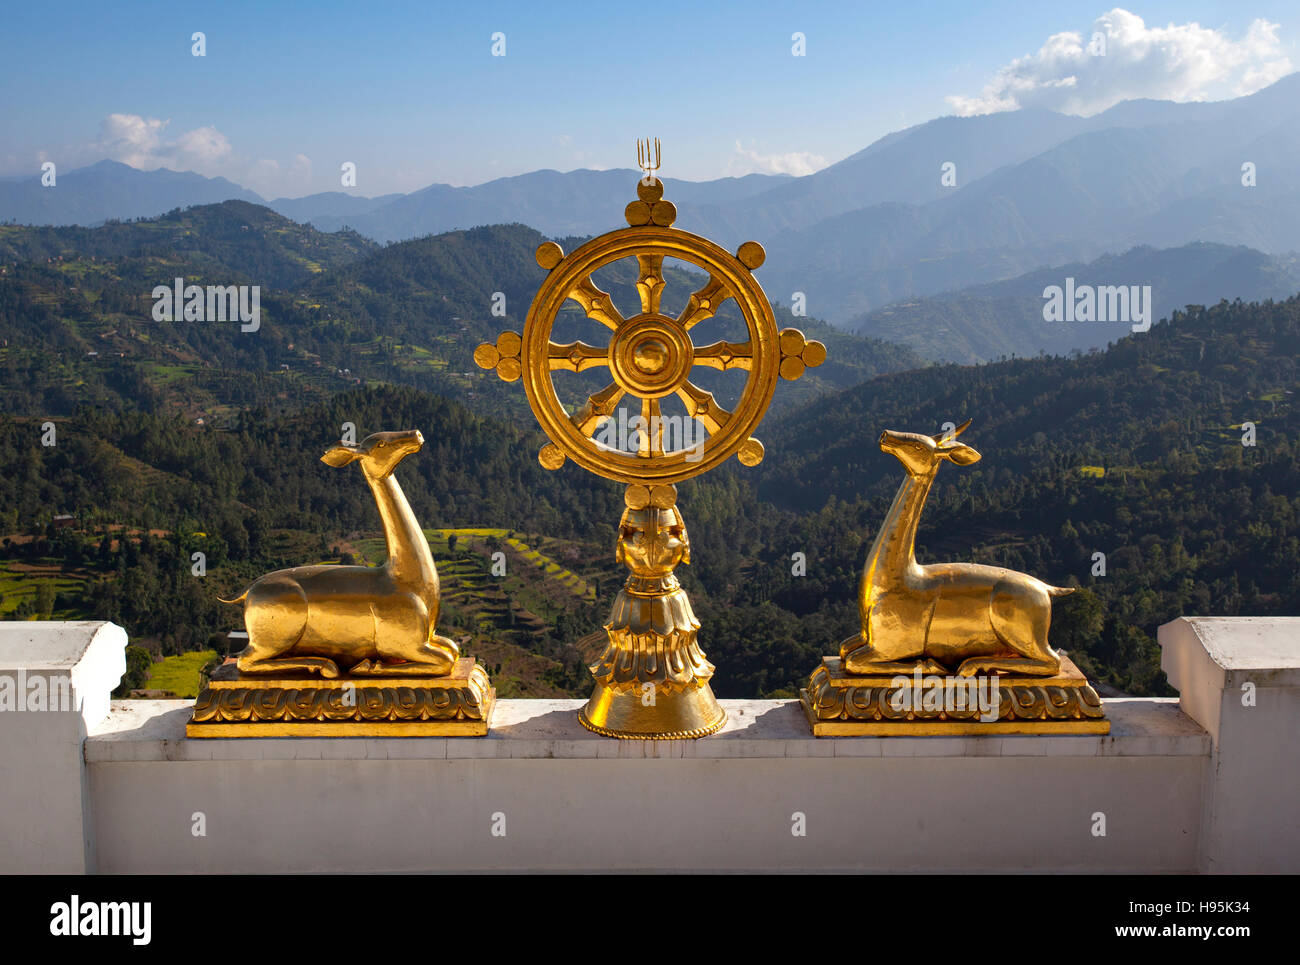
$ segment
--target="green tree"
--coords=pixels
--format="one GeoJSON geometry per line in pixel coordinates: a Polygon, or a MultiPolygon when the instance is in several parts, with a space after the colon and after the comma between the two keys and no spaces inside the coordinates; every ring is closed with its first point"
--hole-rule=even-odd
{"type": "Polygon", "coordinates": [[[37,618],[41,620],[51,620],[56,600],[56,588],[52,581],[45,580],[40,582],[37,586],[35,596],[35,610],[37,618]]]}
{"type": "Polygon", "coordinates": [[[114,698],[125,698],[131,690],[143,688],[149,677],[152,664],[152,658],[149,652],[141,647],[129,644],[126,648],[126,670],[119,685],[113,692],[114,698]]]}

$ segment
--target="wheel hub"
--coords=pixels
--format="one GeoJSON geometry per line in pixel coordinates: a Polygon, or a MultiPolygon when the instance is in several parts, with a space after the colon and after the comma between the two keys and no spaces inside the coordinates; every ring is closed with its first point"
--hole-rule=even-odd
{"type": "Polygon", "coordinates": [[[674,394],[687,380],[694,361],[694,347],[691,339],[676,319],[656,313],[641,315],[628,320],[612,337],[608,351],[609,367],[615,382],[625,391],[642,398],[663,398],[674,394]]]}

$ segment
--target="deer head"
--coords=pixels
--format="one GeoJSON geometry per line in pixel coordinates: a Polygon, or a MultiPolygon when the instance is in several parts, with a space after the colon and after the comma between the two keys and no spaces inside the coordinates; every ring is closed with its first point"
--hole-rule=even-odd
{"type": "Polygon", "coordinates": [[[958,465],[971,465],[982,457],[971,447],[955,441],[957,436],[969,426],[973,420],[969,419],[951,433],[934,435],[886,430],[880,438],[879,444],[882,451],[892,454],[902,463],[909,476],[919,477],[934,474],[941,459],[946,459],[958,465]]]}
{"type": "Polygon", "coordinates": [[[420,451],[424,443],[424,438],[419,430],[372,433],[355,446],[341,443],[327,451],[320,460],[334,467],[341,467],[359,459],[363,471],[368,478],[378,480],[386,479],[407,455],[420,451]]]}

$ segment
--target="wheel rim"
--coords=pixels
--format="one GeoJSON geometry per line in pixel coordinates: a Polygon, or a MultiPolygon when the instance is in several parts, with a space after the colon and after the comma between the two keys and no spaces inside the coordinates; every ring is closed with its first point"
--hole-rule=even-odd
{"type": "Polygon", "coordinates": [[[774,394],[781,357],[774,317],[761,287],[745,264],[713,242],[681,230],[644,224],[615,231],[588,242],[556,263],[532,302],[524,325],[521,372],[529,402],[549,440],[559,452],[543,453],[543,464],[555,463],[559,454],[602,476],[622,482],[676,483],[712,468],[736,453],[749,465],[761,458],[761,445],[752,436],[774,394]],[[659,417],[658,400],[676,395],[709,434],[697,456],[690,450],[661,451],[661,439],[650,439],[650,452],[631,453],[610,448],[592,437],[628,394],[642,400],[642,415],[659,417]],[[642,311],[626,318],[590,278],[599,269],[630,256],[641,264],[637,287],[642,311]],[[673,317],[658,311],[663,288],[662,263],[665,257],[677,258],[709,273],[709,282],[693,294],[680,314],[673,317]],[[562,307],[571,296],[594,321],[610,329],[610,344],[604,348],[581,342],[558,344],[549,337],[562,307]],[[569,416],[554,386],[553,371],[579,371],[603,365],[608,367],[612,381],[569,416]],[[713,316],[728,297],[737,302],[750,341],[696,346],[689,334],[691,327],[713,316]],[[733,411],[729,411],[689,379],[698,364],[721,370],[746,368],[748,377],[733,411]]]}

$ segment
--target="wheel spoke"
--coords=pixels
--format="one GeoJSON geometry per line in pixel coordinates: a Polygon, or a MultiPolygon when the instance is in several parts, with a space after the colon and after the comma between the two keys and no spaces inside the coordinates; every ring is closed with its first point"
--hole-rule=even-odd
{"type": "Polygon", "coordinates": [[[638,447],[638,455],[642,457],[660,456],[664,455],[660,404],[658,398],[644,398],[642,402],[641,417],[643,424],[638,447]]]}
{"type": "Polygon", "coordinates": [[[616,330],[625,320],[615,306],[609,294],[595,285],[589,275],[570,291],[568,297],[578,302],[589,317],[605,325],[612,330],[616,330]]]}
{"type": "Polygon", "coordinates": [[[721,341],[707,346],[696,348],[694,352],[694,364],[726,371],[735,368],[750,370],[753,362],[753,351],[751,342],[735,343],[721,341]]]}
{"type": "Polygon", "coordinates": [[[646,314],[658,313],[660,309],[660,301],[664,285],[662,268],[664,256],[656,254],[636,256],[641,270],[636,285],[640,297],[642,312],[646,314]]]}
{"type": "Polygon", "coordinates": [[[590,436],[614,411],[626,391],[613,382],[603,389],[589,397],[587,402],[571,417],[571,421],[583,436],[590,436]]]}
{"type": "Polygon", "coordinates": [[[685,405],[688,415],[700,421],[712,435],[716,435],[724,427],[733,414],[718,404],[713,394],[687,381],[675,391],[685,405]]]}
{"type": "Polygon", "coordinates": [[[550,370],[565,370],[576,372],[608,364],[608,349],[596,347],[581,341],[569,343],[548,342],[548,362],[550,370]]]}
{"type": "Polygon", "coordinates": [[[682,326],[688,330],[697,323],[713,316],[723,301],[732,296],[723,283],[711,275],[708,284],[690,296],[688,303],[678,319],[682,326]]]}

